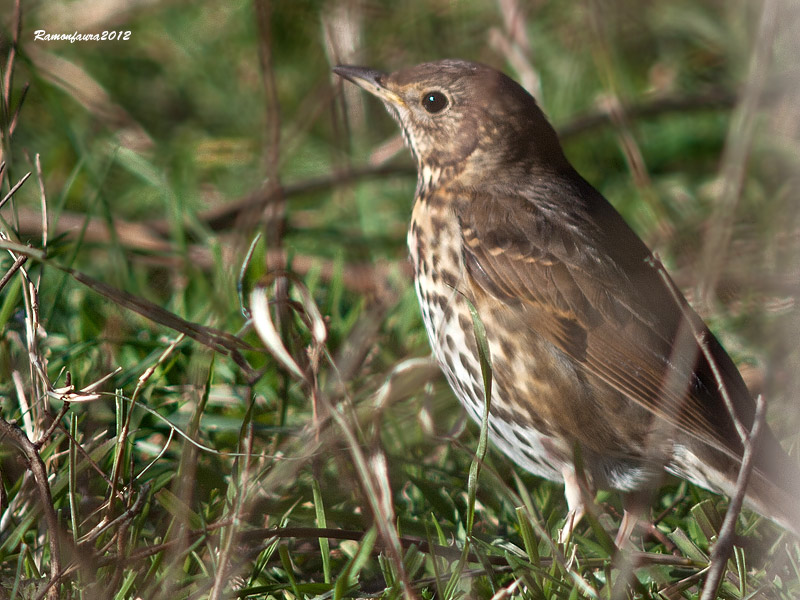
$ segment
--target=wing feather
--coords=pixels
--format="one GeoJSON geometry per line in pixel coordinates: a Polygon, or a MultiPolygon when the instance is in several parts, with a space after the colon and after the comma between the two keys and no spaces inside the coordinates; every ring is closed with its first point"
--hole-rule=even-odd
{"type": "Polygon", "coordinates": [[[687,434],[734,457],[741,456],[741,445],[719,390],[719,386],[693,332],[694,327],[706,340],[743,422],[748,426],[752,419],[752,401],[735,366],[719,344],[681,296],[676,300],[650,252],[599,194],[584,193],[570,198],[573,214],[555,216],[537,207],[525,196],[506,195],[487,202],[464,203],[459,216],[462,226],[464,261],[473,286],[501,301],[526,322],[536,323],[544,337],[579,366],[687,434]]]}

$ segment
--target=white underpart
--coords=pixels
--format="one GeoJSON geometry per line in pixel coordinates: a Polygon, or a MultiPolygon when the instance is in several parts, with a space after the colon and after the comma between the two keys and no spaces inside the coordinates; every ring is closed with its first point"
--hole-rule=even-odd
{"type": "MultiPolygon", "coordinates": [[[[457,290],[448,287],[438,279],[435,284],[428,274],[421,271],[416,274],[415,286],[428,336],[435,357],[452,388],[472,419],[481,424],[484,410],[484,394],[476,395],[474,388],[484,389],[482,380],[476,380],[462,360],[460,353],[466,357],[473,372],[480,373],[480,365],[477,357],[472,356],[466,333],[460,326],[456,317],[450,320],[445,319],[445,310],[436,303],[423,302],[422,289],[433,289],[447,299],[447,304],[466,303],[457,290]],[[453,341],[453,345],[458,351],[449,362],[446,350],[446,340],[449,335],[453,341]]],[[[555,481],[563,481],[561,468],[557,462],[552,462],[547,459],[549,453],[542,443],[547,437],[517,422],[508,422],[491,413],[489,421],[490,438],[495,445],[514,462],[531,473],[555,481]]],[[[427,251],[433,253],[437,252],[437,246],[450,248],[455,231],[443,231],[439,240],[426,239],[427,251]]],[[[463,265],[444,264],[450,261],[446,252],[438,254],[441,269],[463,272],[463,265]]],[[[417,243],[409,230],[408,243],[413,264],[418,264],[417,243]]],[[[497,387],[492,390],[491,403],[506,404],[497,387]]],[[[456,315],[463,311],[456,308],[452,312],[456,315]]],[[[437,175],[432,171],[428,177],[432,178],[437,175]]],[[[494,342],[490,339],[490,353],[494,342]]],[[[427,176],[422,174],[422,184],[427,176]]]]}
{"type": "Polygon", "coordinates": [[[432,168],[426,164],[422,164],[419,169],[419,174],[420,178],[418,184],[418,193],[423,192],[427,192],[433,186],[437,184],[441,175],[441,168],[432,168]]]}
{"type": "Polygon", "coordinates": [[[697,485],[706,489],[723,493],[730,495],[733,490],[733,483],[720,475],[701,460],[683,444],[674,444],[672,458],[664,469],[677,476],[688,480],[697,485]]]}

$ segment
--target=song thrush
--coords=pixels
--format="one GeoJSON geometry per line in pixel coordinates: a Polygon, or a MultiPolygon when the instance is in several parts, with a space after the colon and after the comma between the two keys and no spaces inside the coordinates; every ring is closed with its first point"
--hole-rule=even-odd
{"type": "MultiPolygon", "coordinates": [[[[339,66],[333,71],[381,99],[399,125],[418,166],[418,182],[408,238],[418,298],[431,346],[448,382],[471,417],[479,421],[484,407],[484,388],[469,303],[475,307],[486,329],[494,384],[490,400],[489,438],[520,467],[544,478],[564,483],[570,511],[567,530],[584,514],[587,492],[599,488],[642,493],[658,485],[664,470],[717,493],[733,494],[744,446],[723,394],[727,394],[742,428],[749,430],[754,422],[754,403],[733,361],[670,280],[651,253],[606,199],[577,173],[565,157],[556,134],[533,98],[511,79],[490,67],[460,60],[440,60],[387,74],[361,67],[339,66]],[[576,449],[584,471],[575,473],[576,449]]],[[[800,536],[800,483],[797,468],[769,430],[762,434],[746,499],[752,508],[800,536]]]]}

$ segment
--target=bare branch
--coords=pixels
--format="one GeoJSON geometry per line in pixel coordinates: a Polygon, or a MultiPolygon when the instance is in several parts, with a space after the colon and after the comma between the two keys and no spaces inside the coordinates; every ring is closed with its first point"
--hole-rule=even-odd
{"type": "Polygon", "coordinates": [[[2,290],[11,278],[24,264],[28,260],[28,256],[20,255],[16,257],[14,262],[7,272],[0,279],[0,290],[2,290]]]}
{"type": "Polygon", "coordinates": [[[720,175],[722,190],[716,209],[709,219],[712,223],[702,251],[700,301],[706,303],[713,297],[719,279],[720,267],[724,262],[728,252],[737,205],[743,188],[746,167],[755,134],[758,106],[770,72],[769,68],[778,22],[778,0],[763,0],[761,18],[750,63],[748,76],[742,97],[734,113],[727,137],[720,175]]]}
{"type": "Polygon", "coordinates": [[[746,495],[747,487],[754,465],[755,452],[760,434],[764,428],[766,405],[763,396],[758,396],[756,403],[756,412],[753,426],[744,442],[744,451],[734,493],[725,516],[717,541],[712,550],[710,569],[702,593],[701,600],[714,600],[717,596],[717,592],[729,558],[735,539],[735,525],[746,495]]]}
{"type": "Polygon", "coordinates": [[[51,493],[47,479],[46,467],[39,454],[36,446],[19,427],[0,417],[0,439],[4,438],[8,440],[21,450],[32,474],[39,494],[39,498],[49,535],[50,559],[50,586],[47,592],[47,597],[51,600],[59,600],[59,590],[55,583],[58,579],[61,568],[59,536],[59,527],[51,493]]]}

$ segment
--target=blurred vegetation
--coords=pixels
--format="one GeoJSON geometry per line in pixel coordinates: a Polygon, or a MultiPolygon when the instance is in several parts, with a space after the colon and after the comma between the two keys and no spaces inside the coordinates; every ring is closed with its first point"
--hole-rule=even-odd
{"type": "MultiPolygon", "coordinates": [[[[47,251],[46,261],[33,257],[0,288],[0,400],[5,426],[0,451],[0,598],[196,598],[247,597],[698,598],[726,500],[671,480],[653,501],[654,529],[634,534],[636,551],[613,560],[605,530],[615,532],[621,505],[616,494],[598,494],[599,523],[585,522],[567,546],[553,545],[567,510],[561,487],[516,470],[490,449],[470,503],[468,477],[479,438],[442,379],[424,358],[430,353],[408,276],[405,233],[415,182],[412,163],[382,105],[354,90],[344,90],[329,69],[336,63],[359,63],[386,70],[437,58],[459,57],[493,64],[529,86],[563,136],[566,152],[580,172],[609,198],[661,258],[739,363],[752,390],[768,396],[771,422],[789,449],[799,443],[798,192],[800,133],[799,10],[790,2],[740,0],[445,1],[365,1],[204,2],[59,0],[25,4],[15,47],[15,5],[1,0],[3,197],[28,171],[34,173],[0,209],[0,276],[10,271],[22,244],[47,251]],[[271,299],[284,297],[270,286],[288,256],[290,301],[274,311],[286,347],[304,376],[296,378],[269,353],[246,319],[252,289],[264,284],[271,299]],[[128,41],[33,41],[37,29],[52,33],[131,31],[128,41]],[[738,149],[744,151],[742,190],[724,191],[738,149]],[[313,337],[314,304],[323,316],[327,338],[313,337]],[[36,474],[37,455],[48,473],[49,501],[36,474]],[[719,230],[726,244],[709,254],[709,239],[719,230]],[[748,90],[757,92],[755,110],[744,106],[748,90]],[[768,60],[754,63],[760,43],[766,44],[768,60]],[[714,293],[698,296],[711,273],[714,293]],[[770,28],[763,9],[779,11],[770,28]]],[[[771,523],[745,511],[739,521],[740,540],[718,597],[786,599],[800,597],[800,551],[771,523]]]]}

